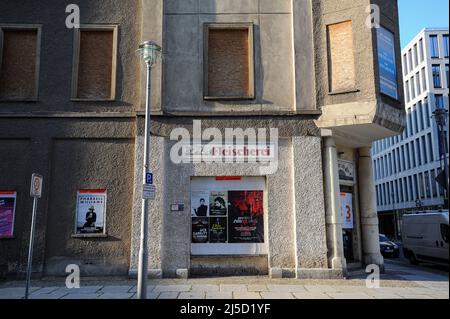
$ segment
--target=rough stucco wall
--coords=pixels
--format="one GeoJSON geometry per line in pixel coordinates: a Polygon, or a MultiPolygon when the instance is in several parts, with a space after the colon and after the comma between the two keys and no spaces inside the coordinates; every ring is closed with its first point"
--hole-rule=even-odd
{"type": "MultiPolygon", "coordinates": [[[[132,120],[116,118],[110,119],[59,119],[37,118],[31,119],[9,118],[0,118],[0,131],[2,152],[0,189],[18,190],[17,214],[14,239],[0,240],[0,250],[8,252],[9,271],[10,275],[23,274],[26,266],[31,218],[32,200],[29,196],[30,180],[31,173],[36,172],[44,176],[43,195],[38,202],[36,225],[36,232],[33,261],[33,271],[42,272],[45,264],[49,273],[65,275],[64,268],[69,263],[79,263],[83,271],[98,274],[119,273],[126,274],[129,261],[129,226],[131,222],[132,176],[124,176],[134,170],[133,164],[134,150],[133,140],[134,124],[132,120]],[[120,200],[108,200],[108,211],[111,217],[110,221],[118,226],[112,229],[112,237],[101,239],[100,247],[104,247],[105,253],[101,257],[93,240],[82,241],[70,238],[74,224],[74,209],[77,187],[98,188],[97,183],[105,185],[110,191],[109,196],[114,196],[120,200]],[[99,149],[93,147],[79,147],[75,155],[67,152],[72,144],[81,145],[84,139],[99,142],[103,141],[110,146],[99,149]],[[68,148],[57,149],[57,154],[53,153],[54,140],[67,141],[68,148]],[[47,256],[56,257],[52,263],[45,263],[46,248],[50,249],[47,256]],[[111,266],[117,254],[122,254],[119,266],[111,266]],[[82,260],[97,259],[93,265],[85,265],[82,260]],[[61,230],[60,221],[65,221],[63,228],[68,227],[66,234],[61,230]],[[133,145],[117,151],[116,144],[119,148],[127,144],[133,145]],[[98,150],[106,151],[104,160],[98,159],[103,156],[98,150]],[[110,164],[114,163],[125,164],[118,168],[110,164]],[[116,175],[125,178],[125,182],[116,179],[116,175]],[[107,267],[102,270],[96,266],[100,264],[107,267]],[[94,171],[87,171],[92,162],[94,171]],[[87,250],[83,253],[85,245],[90,245],[87,250]],[[116,247],[122,247],[115,252],[116,247]]],[[[4,265],[3,259],[0,264],[4,265]]]]}
{"type": "Polygon", "coordinates": [[[295,106],[294,59],[292,18],[290,1],[284,0],[280,1],[275,5],[269,1],[248,0],[244,1],[219,1],[215,0],[197,1],[166,0],[164,4],[164,39],[165,57],[163,69],[163,109],[167,111],[200,112],[222,111],[247,112],[261,113],[266,112],[293,111],[295,106]],[[254,58],[255,80],[255,99],[246,101],[203,101],[203,23],[233,23],[237,22],[250,22],[254,24],[254,58]]]}
{"type": "Polygon", "coordinates": [[[116,102],[71,102],[72,75],[74,30],[65,28],[65,20],[68,15],[65,11],[67,5],[74,1],[48,0],[41,0],[38,5],[29,1],[1,0],[0,23],[25,24],[42,24],[41,50],[40,61],[39,101],[33,104],[27,103],[2,104],[2,111],[20,112],[41,111],[132,111],[139,100],[139,67],[139,58],[135,51],[139,47],[140,21],[140,1],[130,0],[125,1],[113,0],[80,0],[76,2],[80,9],[81,24],[118,24],[118,48],[116,94],[116,102]]]}
{"type": "Polygon", "coordinates": [[[321,138],[317,137],[293,137],[293,161],[295,196],[296,257],[296,263],[298,268],[327,268],[327,250],[326,237],[325,208],[323,190],[323,183],[321,155],[321,138]]]}
{"type": "Polygon", "coordinates": [[[30,175],[30,139],[0,139],[0,152],[1,156],[0,165],[0,191],[11,190],[17,191],[16,207],[14,233],[13,232],[14,239],[0,239],[0,278],[7,273],[19,270],[20,261],[25,256],[21,254],[21,244],[28,241],[26,234],[30,224],[31,216],[31,209],[32,201],[29,196],[29,188],[26,182],[30,175]]]}
{"type": "Polygon", "coordinates": [[[82,275],[124,274],[128,271],[131,220],[131,199],[133,192],[133,158],[122,154],[132,154],[134,149],[133,140],[91,139],[55,139],[52,144],[52,164],[50,197],[48,217],[45,272],[48,275],[63,275],[67,264],[72,262],[79,264],[82,275]],[[103,189],[107,189],[106,228],[107,238],[73,238],[76,206],[76,194],[79,189],[103,189]]]}
{"type": "MultiPolygon", "coordinates": [[[[261,176],[258,166],[251,163],[225,164],[209,164],[205,163],[191,164],[173,164],[169,157],[170,147],[175,143],[167,138],[174,127],[184,127],[192,132],[192,119],[169,119],[161,117],[153,117],[152,133],[159,137],[152,137],[152,168],[155,174],[155,183],[157,190],[157,198],[152,204],[149,226],[152,233],[149,240],[149,269],[153,269],[150,276],[160,276],[157,270],[162,271],[162,276],[173,277],[177,268],[190,268],[190,176],[214,176],[219,175],[242,176],[261,176]],[[185,203],[184,212],[170,212],[171,203],[185,203]]],[[[268,203],[265,224],[267,237],[269,241],[269,254],[268,259],[269,267],[287,268],[291,270],[295,268],[295,256],[293,202],[292,146],[289,138],[280,139],[279,159],[278,170],[276,174],[267,176],[268,190],[268,203]]],[[[299,123],[298,121],[289,122],[256,120],[235,120],[203,119],[201,128],[216,127],[222,131],[226,127],[240,127],[244,128],[273,127],[279,126],[280,135],[284,136],[294,134],[317,134],[316,128],[310,127],[312,122],[299,123]]],[[[139,247],[139,223],[141,211],[141,198],[139,194],[134,198],[132,241],[130,274],[135,274],[139,247]]],[[[140,178],[143,145],[137,141],[136,148],[137,159],[136,168],[136,176],[140,178]]],[[[213,268],[217,264],[217,260],[210,260],[209,265],[213,268]]],[[[140,126],[139,132],[142,132],[143,121],[139,120],[140,126]]],[[[265,266],[259,260],[255,265],[265,266]]]]}
{"type": "MultiPolygon", "coordinates": [[[[150,201],[148,221],[148,268],[153,270],[149,272],[149,276],[160,277],[161,273],[162,236],[163,232],[163,217],[165,210],[166,201],[165,166],[165,141],[163,137],[155,136],[151,136],[151,147],[150,166],[154,173],[154,184],[156,188],[156,196],[155,200],[150,201]]],[[[132,217],[131,242],[130,250],[131,256],[129,270],[130,275],[135,276],[137,273],[139,258],[140,236],[140,232],[142,209],[142,187],[144,143],[144,122],[143,118],[138,118],[138,124],[136,130],[135,159],[134,182],[134,187],[135,191],[133,196],[132,217]]]]}
{"type": "Polygon", "coordinates": [[[375,100],[374,76],[373,51],[367,48],[372,48],[372,38],[371,29],[367,28],[365,24],[367,15],[364,10],[369,4],[369,0],[313,0],[314,33],[315,45],[316,80],[317,96],[319,106],[354,102],[375,100]],[[332,24],[343,22],[348,20],[352,20],[353,38],[353,50],[355,62],[355,79],[357,92],[335,95],[329,95],[328,63],[327,52],[327,43],[326,26],[332,24]]]}

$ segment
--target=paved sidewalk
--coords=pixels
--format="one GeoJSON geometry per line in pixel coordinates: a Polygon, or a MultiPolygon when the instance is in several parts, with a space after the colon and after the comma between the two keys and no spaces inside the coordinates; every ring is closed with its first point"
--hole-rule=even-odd
{"type": "MultiPolygon", "coordinates": [[[[390,263],[386,267],[386,273],[381,276],[380,288],[372,289],[365,287],[365,273],[354,274],[352,279],[342,280],[308,280],[286,279],[270,279],[266,277],[229,277],[193,279],[169,279],[149,280],[148,291],[148,299],[315,299],[449,299],[449,285],[448,276],[406,267],[400,264],[390,263]]],[[[129,299],[136,298],[136,281],[114,278],[92,279],[82,280],[80,289],[69,289],[65,287],[63,278],[34,281],[31,290],[30,299],[129,299]]],[[[18,299],[23,298],[24,292],[23,282],[7,282],[0,285],[0,299],[18,299]]]]}

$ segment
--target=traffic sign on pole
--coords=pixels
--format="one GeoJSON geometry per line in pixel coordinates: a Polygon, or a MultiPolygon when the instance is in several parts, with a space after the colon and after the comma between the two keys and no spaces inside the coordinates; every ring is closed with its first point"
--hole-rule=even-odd
{"type": "Polygon", "coordinates": [[[146,184],[152,185],[153,183],[153,173],[149,172],[147,172],[146,175],[146,184]]]}
{"type": "Polygon", "coordinates": [[[32,262],[33,252],[34,237],[35,229],[36,217],[37,203],[37,199],[41,197],[42,193],[43,178],[42,175],[36,174],[32,174],[30,192],[30,196],[33,197],[33,205],[31,227],[30,236],[28,257],[27,266],[26,280],[25,299],[28,299],[30,281],[31,279],[32,262]]]}
{"type": "Polygon", "coordinates": [[[35,197],[40,198],[42,193],[42,189],[43,179],[42,175],[40,175],[35,173],[33,174],[32,175],[31,182],[30,195],[31,197],[35,197]]]}

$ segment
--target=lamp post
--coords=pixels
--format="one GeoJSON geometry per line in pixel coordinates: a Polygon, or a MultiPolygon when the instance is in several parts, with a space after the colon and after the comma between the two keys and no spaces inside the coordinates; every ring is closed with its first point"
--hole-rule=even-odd
{"type": "Polygon", "coordinates": [[[443,152],[443,163],[444,169],[443,169],[445,177],[445,192],[446,196],[444,196],[444,206],[449,206],[447,201],[449,197],[449,171],[447,155],[448,151],[446,145],[446,137],[445,128],[448,114],[448,110],[441,108],[437,107],[433,113],[436,123],[438,127],[438,132],[440,135],[440,144],[441,142],[440,148],[443,152]]]}
{"type": "MultiPolygon", "coordinates": [[[[146,97],[145,130],[144,156],[143,177],[143,185],[147,184],[147,173],[151,173],[150,166],[150,122],[151,94],[151,71],[161,53],[161,47],[152,41],[146,41],[140,45],[137,51],[142,59],[145,63],[147,68],[147,84],[146,97]]],[[[148,258],[147,246],[148,232],[148,222],[149,200],[143,196],[142,205],[141,226],[139,255],[138,274],[137,297],[139,299],[146,299],[147,295],[148,258]]]]}

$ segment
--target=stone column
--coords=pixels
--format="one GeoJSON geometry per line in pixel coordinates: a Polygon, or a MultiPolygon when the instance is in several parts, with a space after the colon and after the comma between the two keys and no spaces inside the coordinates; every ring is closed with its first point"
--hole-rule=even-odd
{"type": "Polygon", "coordinates": [[[363,249],[363,260],[365,264],[378,264],[383,272],[384,269],[384,261],[380,252],[379,239],[378,217],[377,213],[376,196],[373,173],[372,161],[370,151],[371,147],[364,147],[359,149],[359,196],[361,217],[361,221],[363,249]]]}
{"type": "Polygon", "coordinates": [[[323,161],[324,171],[325,208],[326,216],[327,240],[327,244],[329,249],[328,262],[332,269],[340,269],[345,275],[346,269],[346,261],[344,256],[343,245],[342,221],[339,192],[340,194],[336,146],[332,135],[324,137],[323,161]]]}

